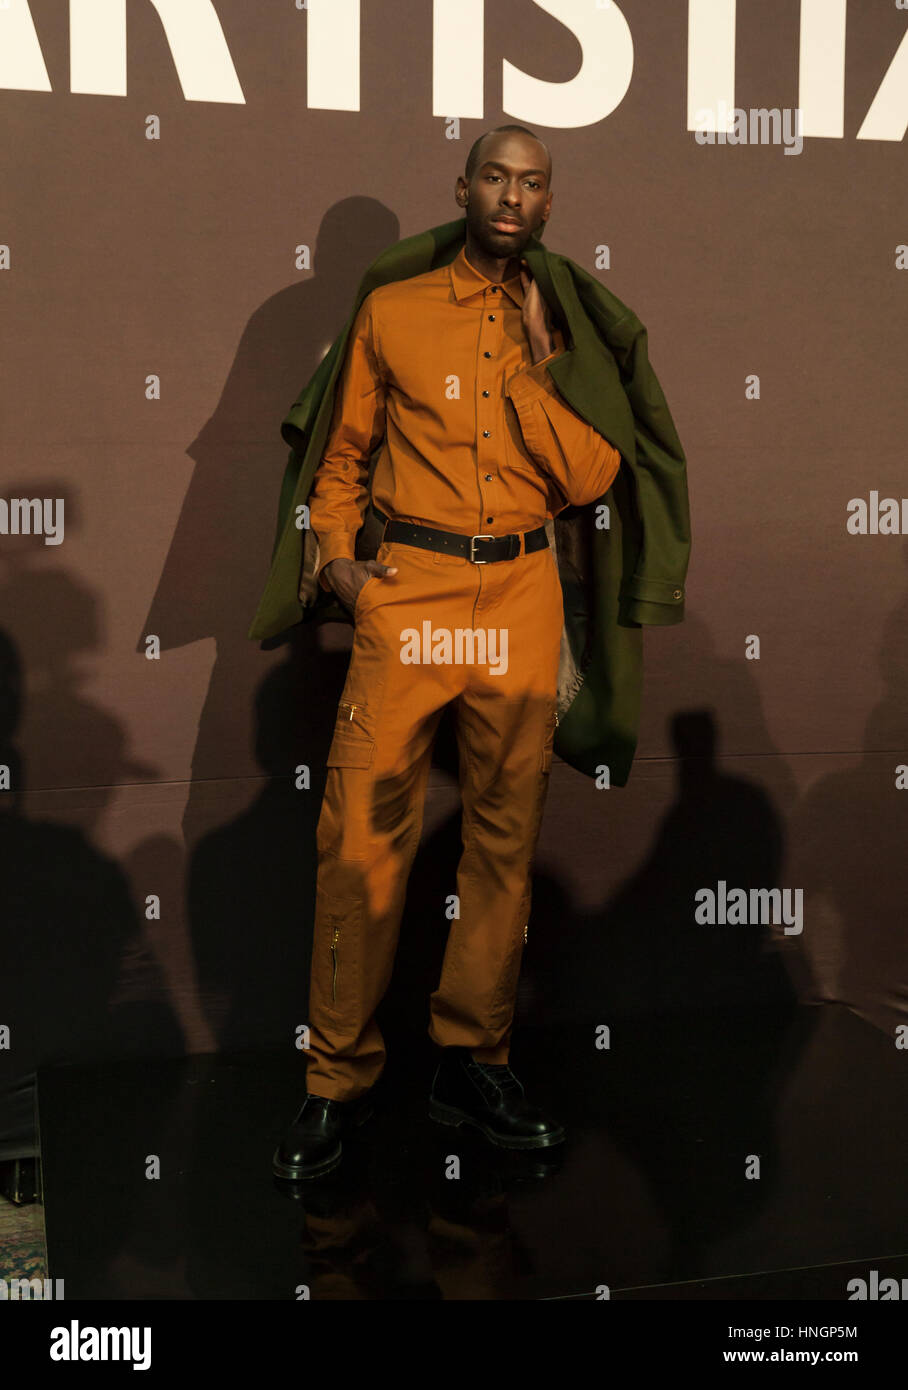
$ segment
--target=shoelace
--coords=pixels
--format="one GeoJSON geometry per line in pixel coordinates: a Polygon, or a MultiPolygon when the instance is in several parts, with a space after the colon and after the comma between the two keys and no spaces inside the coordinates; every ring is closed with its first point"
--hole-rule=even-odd
{"type": "Polygon", "coordinates": [[[474,1061],[474,1065],[478,1066],[502,1091],[506,1089],[522,1089],[521,1084],[507,1064],[481,1064],[474,1061]]]}

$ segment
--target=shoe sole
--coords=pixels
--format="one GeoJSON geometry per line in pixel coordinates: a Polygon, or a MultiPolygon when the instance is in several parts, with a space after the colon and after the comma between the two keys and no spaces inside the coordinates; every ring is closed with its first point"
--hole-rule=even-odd
{"type": "Polygon", "coordinates": [[[496,1146],[509,1149],[528,1150],[552,1147],[563,1142],[566,1136],[563,1127],[544,1135],[527,1137],[503,1136],[472,1115],[430,1097],[428,1111],[430,1118],[440,1124],[452,1127],[458,1127],[465,1124],[478,1129],[496,1146]]]}
{"type": "MultiPolygon", "coordinates": [[[[337,1151],[328,1158],[315,1165],[308,1165],[304,1167],[297,1165],[287,1165],[279,1160],[280,1144],[272,1157],[272,1169],[275,1176],[294,1181],[304,1181],[323,1176],[338,1166],[343,1156],[341,1143],[339,1142],[337,1151]]],[[[369,1105],[354,1119],[347,1121],[349,1128],[358,1128],[367,1122],[374,1114],[374,1105],[369,1105]]]]}
{"type": "Polygon", "coordinates": [[[272,1167],[274,1175],[281,1178],[294,1181],[304,1181],[323,1176],[338,1166],[342,1157],[342,1150],[339,1146],[337,1153],[319,1164],[302,1168],[296,1166],[283,1164],[278,1157],[280,1150],[278,1146],[273,1156],[272,1167]]]}

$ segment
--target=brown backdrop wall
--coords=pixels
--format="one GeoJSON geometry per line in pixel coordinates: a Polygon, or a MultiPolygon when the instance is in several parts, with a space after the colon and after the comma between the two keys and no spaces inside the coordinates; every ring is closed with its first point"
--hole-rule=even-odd
{"type": "MultiPolygon", "coordinates": [[[[433,112],[432,7],[427,0],[362,0],[359,110],[307,106],[307,9],[218,0],[214,6],[245,100],[187,100],[159,12],[141,0],[126,5],[128,81],[125,95],[71,91],[67,12],[53,0],[16,1],[32,21],[50,87],[18,90],[9,43],[0,73],[3,273],[2,498],[64,499],[64,539],[0,534],[3,754],[12,785],[2,796],[4,982],[0,1022],[14,1025],[5,1073],[21,1098],[25,1060],[292,1045],[306,1006],[319,782],[351,634],[333,624],[266,651],[245,637],[267,574],[285,448],[278,425],[343,322],[364,266],[396,239],[455,216],[454,183],[476,134],[506,119],[529,124],[551,145],[555,197],[545,243],[596,272],[648,325],[650,352],[688,456],[694,543],[684,624],[645,633],[645,702],[637,760],[627,789],[605,792],[556,762],[540,847],[534,922],[520,1004],[524,1022],[702,1005],[747,985],[749,952],[691,924],[693,892],[714,885],[802,888],[805,926],[799,937],[766,931],[759,952],[778,951],[801,998],[842,1000],[891,1035],[908,1013],[908,957],[903,930],[906,798],[896,771],[907,760],[906,536],[849,534],[848,501],[904,492],[906,275],[898,260],[908,229],[903,140],[856,136],[905,35],[905,15],[886,2],[849,7],[841,137],[806,137],[797,157],[777,145],[699,145],[688,125],[688,7],[642,0],[621,4],[634,49],[630,87],[611,115],[584,126],[553,127],[502,105],[502,60],[552,84],[570,81],[586,58],[572,26],[526,0],[485,5],[483,111],[454,123],[433,112]],[[301,761],[317,770],[311,792],[296,791],[291,770],[301,761]]],[[[458,847],[451,745],[441,743],[411,892],[394,1008],[406,1026],[423,1026],[458,847]]],[[[767,0],[738,8],[734,99],[741,108],[798,106],[798,4],[767,0]]]]}

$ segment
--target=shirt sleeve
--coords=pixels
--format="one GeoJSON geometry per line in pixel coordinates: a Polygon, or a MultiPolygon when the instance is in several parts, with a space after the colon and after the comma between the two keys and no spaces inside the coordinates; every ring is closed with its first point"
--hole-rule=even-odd
{"type": "Polygon", "coordinates": [[[562,398],[548,372],[548,365],[563,354],[564,348],[560,332],[555,333],[555,351],[539,362],[523,368],[511,376],[507,384],[507,393],[516,410],[525,445],[533,460],[554,479],[569,504],[582,505],[598,498],[610,487],[620,467],[621,454],[562,398]]]}
{"type": "Polygon", "coordinates": [[[385,433],[385,379],[376,340],[373,298],[371,292],[365,299],[351,329],[326,445],[313,480],[309,501],[309,519],[319,544],[319,558],[316,573],[321,588],[329,588],[322,571],[331,560],[342,557],[355,558],[355,538],[362,524],[368,504],[369,460],[385,433]]]}

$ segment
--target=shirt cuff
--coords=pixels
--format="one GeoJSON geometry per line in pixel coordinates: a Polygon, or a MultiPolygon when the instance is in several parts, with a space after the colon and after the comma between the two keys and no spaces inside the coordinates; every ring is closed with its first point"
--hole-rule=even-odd
{"type": "Polygon", "coordinates": [[[507,387],[508,394],[515,405],[532,402],[543,396],[557,394],[557,390],[548,375],[547,367],[565,352],[564,346],[556,346],[552,353],[538,362],[521,369],[510,378],[507,387]]]}
{"type": "Polygon", "coordinates": [[[337,558],[348,558],[355,561],[355,538],[345,532],[333,532],[320,536],[316,533],[319,545],[319,562],[315,573],[321,588],[330,591],[330,587],[325,578],[323,572],[326,566],[333,560],[337,558]]]}

